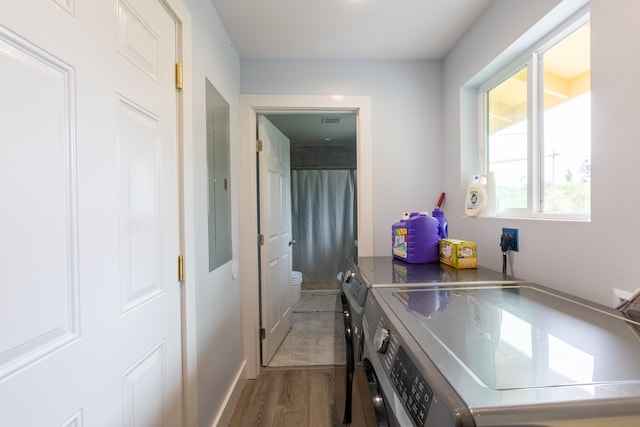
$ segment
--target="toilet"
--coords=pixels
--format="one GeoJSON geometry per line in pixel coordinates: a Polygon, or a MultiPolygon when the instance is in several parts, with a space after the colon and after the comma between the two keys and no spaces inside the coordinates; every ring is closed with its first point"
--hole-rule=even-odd
{"type": "Polygon", "coordinates": [[[291,284],[293,288],[293,304],[297,303],[301,297],[301,286],[303,281],[302,272],[296,271],[292,271],[291,276],[291,284]]]}

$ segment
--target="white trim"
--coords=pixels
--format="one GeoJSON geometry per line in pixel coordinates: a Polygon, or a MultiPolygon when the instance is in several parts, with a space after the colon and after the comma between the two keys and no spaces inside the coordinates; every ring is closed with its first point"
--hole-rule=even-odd
{"type": "Polygon", "coordinates": [[[244,361],[236,374],[232,383],[232,387],[228,390],[223,400],[223,404],[221,405],[221,409],[216,416],[212,424],[212,427],[223,426],[229,425],[236,406],[241,396],[244,387],[246,383],[246,361],[244,361]]]}
{"type": "Polygon", "coordinates": [[[373,256],[373,232],[372,143],[371,98],[366,96],[294,95],[240,95],[240,154],[239,200],[240,222],[243,226],[240,230],[240,281],[243,316],[243,336],[248,378],[256,378],[260,368],[260,344],[258,332],[259,324],[258,263],[256,242],[257,234],[257,224],[256,153],[255,149],[256,129],[256,112],[289,111],[309,111],[313,110],[326,111],[357,111],[358,117],[357,168],[358,200],[358,253],[362,256],[373,256]]]}
{"type": "MultiPolygon", "coordinates": [[[[191,84],[185,84],[183,89],[177,93],[178,113],[178,134],[180,150],[179,166],[181,199],[179,208],[181,213],[180,250],[185,256],[185,271],[195,272],[194,198],[193,193],[194,185],[192,173],[193,169],[193,97],[191,84]]],[[[181,289],[181,324],[182,356],[182,411],[183,427],[194,427],[198,426],[197,364],[195,278],[195,274],[187,274],[181,289]]],[[[182,0],[162,0],[165,6],[176,22],[176,60],[183,62],[183,76],[190,76],[193,65],[192,56],[192,30],[191,15],[182,0]]]]}
{"type": "Polygon", "coordinates": [[[558,25],[518,54],[514,59],[485,78],[477,87],[478,124],[479,134],[478,148],[480,169],[485,172],[489,170],[489,158],[490,150],[487,132],[487,93],[524,68],[527,70],[527,208],[521,208],[498,210],[495,216],[523,219],[575,220],[590,221],[591,212],[572,214],[543,212],[544,175],[543,144],[542,138],[544,134],[543,106],[540,102],[544,94],[543,77],[541,73],[542,55],[590,21],[590,8],[588,4],[571,14],[558,25]]]}

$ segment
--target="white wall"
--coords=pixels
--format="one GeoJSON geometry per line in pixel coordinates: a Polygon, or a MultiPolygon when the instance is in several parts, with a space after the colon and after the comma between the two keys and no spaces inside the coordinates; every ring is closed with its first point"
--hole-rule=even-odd
{"type": "MultiPolygon", "coordinates": [[[[186,164],[192,163],[193,193],[185,196],[191,203],[193,230],[186,230],[192,241],[187,248],[187,258],[192,255],[191,270],[187,268],[187,275],[195,275],[195,279],[187,282],[195,285],[195,325],[187,325],[190,335],[195,334],[195,349],[197,356],[197,370],[191,369],[188,373],[190,380],[197,384],[197,402],[198,426],[207,427],[218,424],[225,425],[234,399],[243,386],[244,368],[239,280],[232,277],[232,261],[209,273],[208,268],[207,195],[205,81],[206,76],[230,105],[232,218],[238,218],[238,193],[233,183],[238,181],[238,151],[239,129],[238,117],[239,83],[239,58],[209,0],[183,0],[192,15],[193,39],[193,68],[185,71],[185,85],[192,85],[193,101],[193,141],[187,142],[191,147],[186,164]]],[[[238,245],[239,223],[232,219],[233,261],[238,259],[238,245]]],[[[193,338],[188,345],[194,351],[193,338]]]]}
{"type": "Polygon", "coordinates": [[[441,83],[441,61],[310,61],[241,59],[241,94],[321,95],[370,96],[372,108],[373,183],[359,183],[373,186],[374,255],[390,255],[391,225],[398,220],[403,211],[424,211],[433,209],[442,190],[441,183],[442,112],[441,83]]]}
{"type": "Polygon", "coordinates": [[[640,2],[632,0],[591,0],[592,80],[592,216],[589,222],[465,218],[463,214],[464,193],[468,178],[477,171],[474,153],[477,138],[471,122],[475,119],[473,94],[459,91],[461,87],[503,51],[514,48],[513,43],[546,14],[549,19],[563,7],[580,1],[562,2],[557,0],[531,1],[497,0],[444,60],[444,132],[445,192],[458,197],[448,198],[447,213],[451,235],[478,241],[480,264],[496,269],[500,269],[501,255],[498,244],[502,226],[519,228],[520,250],[514,257],[514,272],[517,276],[609,305],[612,301],[612,287],[633,291],[640,286],[640,264],[633,256],[640,229],[635,224],[640,201],[634,194],[634,185],[638,175],[637,159],[640,154],[640,145],[634,141],[640,134],[640,120],[635,116],[640,109],[640,87],[637,76],[640,65],[640,27],[637,20],[640,15],[640,2]]]}

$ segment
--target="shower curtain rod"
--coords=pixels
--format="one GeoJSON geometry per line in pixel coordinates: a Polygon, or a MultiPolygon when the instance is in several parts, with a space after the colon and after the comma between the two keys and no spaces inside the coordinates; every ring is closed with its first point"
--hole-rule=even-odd
{"type": "Polygon", "coordinates": [[[357,170],[357,168],[355,167],[291,167],[290,170],[357,170]]]}

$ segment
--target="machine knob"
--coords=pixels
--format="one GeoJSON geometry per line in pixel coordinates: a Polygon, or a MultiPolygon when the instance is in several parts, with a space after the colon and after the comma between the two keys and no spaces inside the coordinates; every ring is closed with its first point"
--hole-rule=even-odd
{"type": "Polygon", "coordinates": [[[347,270],[345,276],[345,283],[351,283],[354,277],[355,277],[355,273],[350,270],[347,270]]]}
{"type": "Polygon", "coordinates": [[[390,333],[388,329],[382,327],[378,327],[375,333],[374,338],[374,347],[378,353],[384,354],[387,350],[389,342],[390,337],[390,333]]]}

